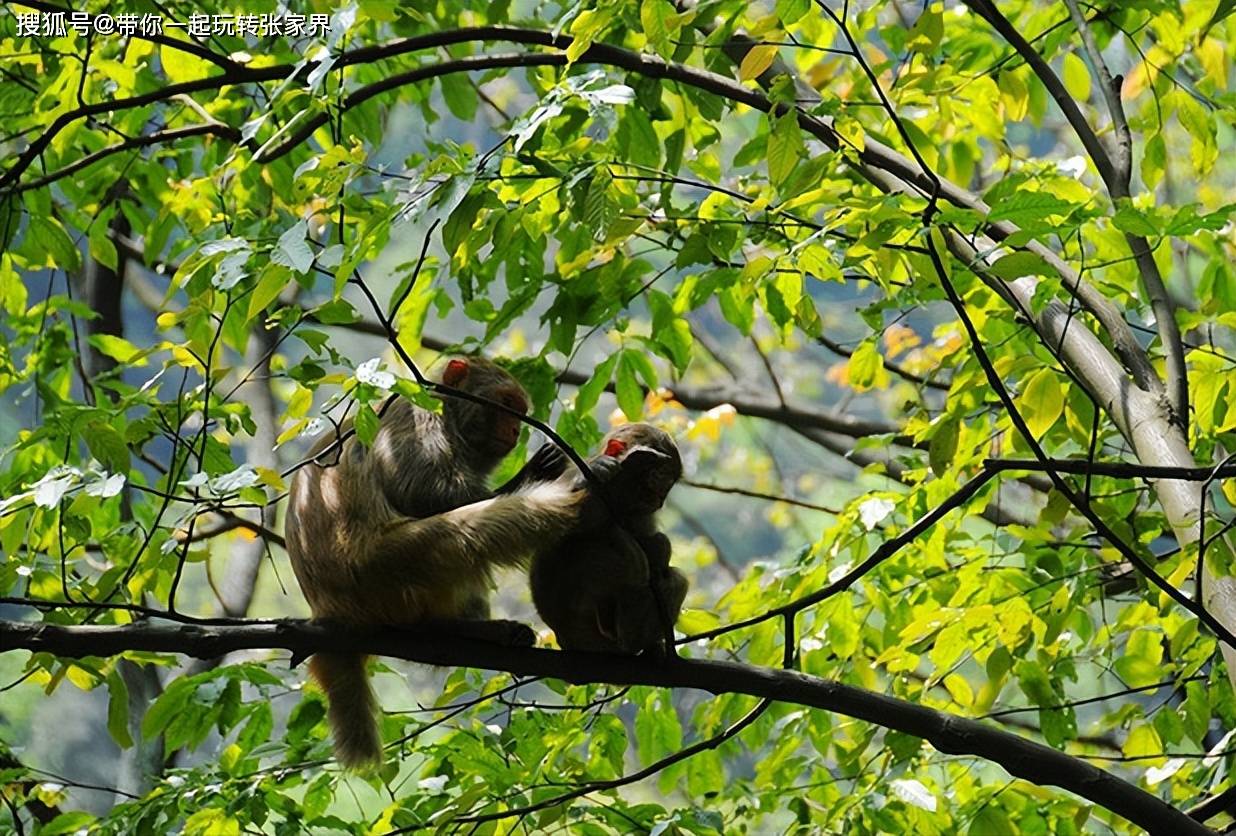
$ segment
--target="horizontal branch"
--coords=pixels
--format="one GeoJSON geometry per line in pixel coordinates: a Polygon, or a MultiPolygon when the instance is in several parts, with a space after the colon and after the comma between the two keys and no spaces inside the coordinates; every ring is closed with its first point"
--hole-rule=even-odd
{"type": "Polygon", "coordinates": [[[1163,479],[1186,481],[1206,481],[1236,477],[1236,463],[1212,467],[1190,467],[1156,466],[1125,462],[1102,462],[1083,459],[1050,459],[1041,462],[1035,459],[987,459],[984,463],[985,468],[995,471],[1019,471],[1052,472],[1066,474],[1121,477],[1126,478],[1163,479]]]}
{"type": "Polygon", "coordinates": [[[19,183],[12,189],[18,193],[42,187],[69,176],[93,164],[116,154],[129,150],[172,142],[183,138],[206,135],[213,135],[225,138],[234,143],[240,141],[240,130],[217,121],[178,128],[172,128],[130,138],[118,143],[104,147],[84,156],[61,168],[34,179],[19,183]]]}
{"type": "MultiPolygon", "coordinates": [[[[723,405],[732,405],[738,414],[761,418],[795,428],[824,430],[852,438],[863,438],[876,435],[894,435],[893,443],[914,446],[902,433],[904,428],[895,422],[847,415],[789,399],[784,404],[773,395],[726,385],[697,386],[670,384],[665,387],[683,407],[694,410],[706,410],[723,405]]],[[[350,323],[330,323],[335,326],[362,333],[385,337],[385,330],[382,325],[371,320],[360,320],[350,323]]],[[[590,374],[567,369],[556,374],[558,382],[578,386],[588,381],[590,374]]],[[[454,345],[448,340],[422,333],[420,340],[422,345],[436,351],[450,350],[454,345]]],[[[615,387],[611,381],[604,389],[612,393],[615,387]]]]}
{"type": "Polygon", "coordinates": [[[795,672],[730,662],[673,658],[664,660],[510,647],[469,639],[402,630],[348,631],[296,620],[260,625],[239,620],[227,626],[140,624],[113,626],[71,626],[0,621],[0,651],[26,650],[68,657],[107,656],[133,651],[176,653],[211,659],[237,650],[278,648],[291,651],[295,659],[322,650],[371,653],[440,666],[465,666],[569,681],[700,689],[715,694],[737,693],[828,710],[927,740],[943,754],[977,756],[998,764],[1013,775],[1038,785],[1061,787],[1107,809],[1152,832],[1207,834],[1213,832],[1153,795],[1081,759],[981,723],[852,686],[795,672]]]}

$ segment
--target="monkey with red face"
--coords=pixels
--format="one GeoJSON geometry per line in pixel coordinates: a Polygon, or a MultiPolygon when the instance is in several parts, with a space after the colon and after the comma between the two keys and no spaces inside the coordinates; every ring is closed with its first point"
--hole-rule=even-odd
{"type": "Polygon", "coordinates": [[[602,444],[602,454],[589,460],[589,467],[602,483],[606,501],[592,495],[580,520],[563,539],[538,549],[531,564],[530,581],[533,603],[563,649],[632,654],[643,652],[662,654],[669,651],[664,638],[679,614],[688,586],[685,576],[669,564],[671,548],[668,538],[656,528],[655,514],[682,473],[681,455],[669,435],[648,424],[636,423],[621,425],[606,436],[602,444]]]}
{"type": "MultiPolygon", "coordinates": [[[[492,470],[517,444],[521,427],[518,417],[485,404],[447,396],[439,415],[399,398],[388,405],[369,449],[352,434],[333,448],[341,434],[327,434],[310,449],[315,459],[298,471],[292,483],[285,528],[288,553],[297,578],[315,617],[350,625],[412,625],[505,643],[532,644],[531,629],[515,622],[473,620],[487,617],[491,575],[496,567],[523,565],[535,549],[556,541],[577,521],[586,492],[575,480],[556,479],[566,464],[543,447],[523,471],[496,495],[485,483],[492,470]]],[[[362,654],[314,653],[309,671],[326,692],[337,759],[347,768],[366,769],[381,763],[381,742],[376,701],[368,683],[362,654]]],[[[450,359],[441,378],[444,384],[524,414],[528,410],[528,396],[509,373],[487,360],[473,357],[450,359]]]]}

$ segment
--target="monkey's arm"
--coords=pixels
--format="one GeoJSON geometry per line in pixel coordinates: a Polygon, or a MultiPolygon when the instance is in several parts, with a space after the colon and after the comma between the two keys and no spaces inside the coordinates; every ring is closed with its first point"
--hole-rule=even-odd
{"type": "Polygon", "coordinates": [[[576,523],[586,493],[574,489],[567,480],[557,480],[478,502],[424,519],[400,518],[383,526],[371,548],[358,552],[368,556],[350,567],[361,588],[381,588],[392,585],[429,591],[457,588],[462,583],[472,584],[485,582],[493,565],[520,565],[537,548],[556,541],[576,523]]]}

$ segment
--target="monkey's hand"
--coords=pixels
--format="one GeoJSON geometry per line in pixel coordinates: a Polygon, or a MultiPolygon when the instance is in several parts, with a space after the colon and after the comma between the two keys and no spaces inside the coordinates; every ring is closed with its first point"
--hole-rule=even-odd
{"type": "Polygon", "coordinates": [[[492,622],[496,628],[500,626],[502,631],[496,638],[498,643],[511,647],[533,647],[536,642],[536,633],[529,625],[513,620],[497,620],[492,622]]]}
{"type": "MultiPolygon", "coordinates": [[[[606,456],[598,456],[590,459],[587,463],[594,477],[602,485],[610,483],[622,469],[623,465],[622,461],[614,457],[606,456]]],[[[572,486],[573,490],[584,490],[592,487],[588,478],[580,471],[575,476],[572,486]]]]}
{"type": "Polygon", "coordinates": [[[553,481],[565,472],[568,462],[566,454],[556,445],[548,441],[539,448],[514,477],[497,489],[495,495],[511,493],[528,484],[541,481],[553,481]]]}

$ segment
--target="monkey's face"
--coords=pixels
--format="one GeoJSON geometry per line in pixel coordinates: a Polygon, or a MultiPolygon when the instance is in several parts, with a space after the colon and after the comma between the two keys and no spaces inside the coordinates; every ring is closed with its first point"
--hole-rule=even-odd
{"type": "MultiPolygon", "coordinates": [[[[484,458],[495,462],[509,453],[518,443],[522,423],[515,414],[487,405],[449,397],[444,402],[444,412],[450,425],[456,428],[466,442],[474,445],[484,458]]],[[[443,383],[506,407],[519,415],[526,415],[529,406],[528,397],[518,382],[500,367],[479,358],[455,358],[449,362],[443,374],[443,383]]]]}
{"type": "Polygon", "coordinates": [[[651,514],[663,505],[669,491],[682,475],[683,469],[680,454],[676,445],[668,434],[648,424],[634,423],[620,426],[607,435],[603,443],[603,455],[620,460],[621,468],[609,484],[611,494],[619,499],[625,513],[651,514]]]}

